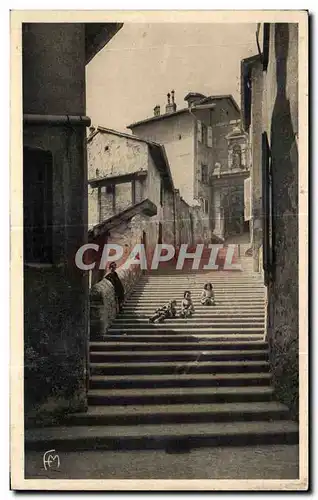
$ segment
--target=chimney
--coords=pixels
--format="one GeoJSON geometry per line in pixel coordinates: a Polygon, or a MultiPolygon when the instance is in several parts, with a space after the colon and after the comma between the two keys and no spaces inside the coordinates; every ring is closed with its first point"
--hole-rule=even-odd
{"type": "Polygon", "coordinates": [[[175,103],[175,92],[176,91],[172,90],[170,95],[170,93],[167,94],[167,98],[166,113],[172,113],[176,111],[177,109],[177,107],[175,103]],[[171,100],[170,102],[170,98],[171,96],[171,100]]]}
{"type": "Polygon", "coordinates": [[[160,116],[160,106],[158,105],[157,104],[154,108],[154,116],[160,116]]]}
{"type": "Polygon", "coordinates": [[[193,92],[189,92],[185,97],[184,99],[188,104],[189,109],[192,105],[197,103],[201,101],[202,99],[206,98],[206,96],[200,93],[193,92]]]}

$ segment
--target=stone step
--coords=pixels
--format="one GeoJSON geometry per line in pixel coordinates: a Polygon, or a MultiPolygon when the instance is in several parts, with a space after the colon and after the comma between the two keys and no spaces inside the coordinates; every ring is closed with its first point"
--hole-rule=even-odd
{"type": "MultiPolygon", "coordinates": [[[[208,307],[199,305],[193,302],[194,310],[193,315],[187,318],[180,317],[181,306],[176,307],[176,317],[167,318],[166,321],[177,321],[179,325],[186,320],[189,321],[199,319],[204,321],[202,322],[213,320],[213,318],[223,320],[225,314],[229,317],[233,309],[230,307],[218,306],[208,307]],[[223,317],[219,315],[223,313],[223,317]]],[[[139,316],[143,313],[147,315],[146,318],[149,319],[149,312],[151,316],[163,305],[162,301],[157,304],[140,303],[135,305],[125,305],[122,310],[121,314],[114,320],[121,319],[122,314],[129,315],[134,315],[135,319],[139,319],[139,316]]],[[[258,306],[257,310],[251,306],[250,313],[254,312],[254,314],[245,319],[253,321],[260,321],[260,319],[256,319],[261,316],[261,321],[264,321],[264,306],[258,306]]],[[[247,304],[243,310],[239,305],[234,311],[236,313],[240,312],[244,313],[248,312],[247,304]]],[[[231,321],[235,321],[234,317],[231,321]]],[[[127,316],[124,316],[125,321],[127,316]]]]}
{"type": "MultiPolygon", "coordinates": [[[[167,296],[172,297],[179,300],[182,300],[184,296],[184,290],[177,290],[179,291],[171,291],[167,289],[161,292],[153,292],[133,293],[126,299],[142,299],[146,298],[153,299],[159,299],[167,302],[167,296]]],[[[215,300],[219,299],[223,301],[236,299],[248,301],[251,299],[263,300],[264,296],[264,291],[259,292],[255,291],[255,292],[248,293],[234,292],[232,291],[231,293],[227,292],[222,293],[218,292],[215,292],[215,300]]],[[[191,295],[193,300],[201,300],[201,291],[196,292],[190,289],[191,295]]]]}
{"type": "Polygon", "coordinates": [[[58,427],[27,430],[25,434],[25,450],[37,450],[42,452],[47,449],[56,449],[60,451],[74,451],[99,449],[116,450],[161,449],[172,452],[192,448],[218,446],[230,446],[266,444],[296,444],[298,440],[298,427],[296,423],[285,420],[280,420],[273,422],[216,422],[212,425],[208,423],[194,423],[154,425],[114,426],[97,426],[93,428],[89,426],[58,427]]]}
{"type": "Polygon", "coordinates": [[[149,375],[146,377],[142,375],[130,375],[128,378],[127,375],[116,376],[104,375],[95,375],[90,378],[90,389],[116,389],[151,388],[194,387],[247,386],[262,386],[269,385],[271,380],[271,374],[262,372],[261,373],[225,374],[205,374],[181,373],[166,375],[149,375]]]}
{"type": "Polygon", "coordinates": [[[164,374],[185,372],[190,373],[234,373],[251,372],[255,373],[263,371],[269,372],[269,364],[267,360],[244,360],[242,361],[238,360],[202,361],[198,362],[192,361],[187,361],[183,362],[177,361],[162,361],[148,362],[144,360],[136,362],[132,361],[128,362],[124,360],[123,362],[91,362],[89,366],[91,374],[100,375],[106,374],[115,375],[128,374],[143,374],[148,375],[160,373],[164,374]]]}
{"type": "MultiPolygon", "coordinates": [[[[241,311],[239,310],[252,311],[257,310],[265,313],[265,301],[251,302],[253,301],[241,302],[230,302],[227,300],[223,302],[217,302],[215,306],[204,306],[200,303],[196,304],[196,310],[205,312],[212,311],[225,311],[223,310],[232,311],[241,311]]],[[[162,306],[168,301],[156,300],[150,302],[146,301],[124,302],[123,310],[128,310],[134,307],[144,308],[147,307],[157,307],[162,306]]]]}
{"type": "Polygon", "coordinates": [[[155,361],[186,361],[193,362],[221,360],[234,360],[267,360],[268,356],[268,350],[260,349],[256,350],[209,350],[205,351],[201,350],[185,351],[148,351],[133,351],[127,352],[122,350],[117,352],[91,351],[90,354],[90,362],[121,361],[142,361],[146,362],[155,361]]]}
{"type": "MultiPolygon", "coordinates": [[[[223,297],[215,297],[216,305],[235,305],[233,304],[241,305],[239,304],[245,305],[249,304],[254,305],[264,305],[265,301],[263,294],[260,296],[243,297],[238,294],[235,294],[232,296],[227,295],[223,297]]],[[[167,295],[163,296],[151,296],[147,295],[140,297],[128,296],[125,301],[125,304],[142,303],[166,303],[168,300],[177,299],[181,301],[183,297],[183,294],[175,296],[171,294],[170,296],[167,290],[167,295]]],[[[200,302],[200,295],[193,297],[196,302],[201,305],[200,302]]]]}
{"type": "Polygon", "coordinates": [[[112,341],[102,342],[89,342],[90,351],[96,352],[107,351],[116,351],[125,350],[129,351],[152,350],[191,350],[201,348],[205,350],[220,350],[224,349],[229,350],[257,350],[262,349],[267,350],[268,346],[266,342],[262,341],[235,341],[224,341],[220,342],[211,340],[207,340],[191,339],[191,337],[186,337],[186,340],[174,339],[173,342],[167,342],[162,336],[159,342],[150,337],[142,342],[131,341],[129,336],[125,342],[112,341]]]}
{"type": "MultiPolygon", "coordinates": [[[[174,299],[180,301],[184,298],[184,291],[179,289],[179,292],[171,292],[167,290],[163,293],[151,293],[136,294],[134,293],[127,297],[125,301],[150,300],[159,300],[164,303],[168,300],[174,299]]],[[[259,301],[264,302],[265,297],[263,293],[258,294],[257,292],[250,294],[242,294],[238,293],[228,294],[229,293],[221,294],[215,294],[215,301],[218,303],[230,302],[237,301],[242,302],[259,301]]],[[[201,293],[195,293],[190,290],[192,299],[193,300],[199,303],[201,300],[201,293]]]]}
{"type": "Polygon", "coordinates": [[[91,426],[100,425],[130,425],[134,424],[138,425],[151,424],[176,423],[182,424],[193,422],[226,422],[241,421],[245,422],[254,421],[263,421],[288,419],[289,415],[289,409],[284,405],[275,401],[267,401],[265,402],[255,402],[208,404],[141,405],[131,406],[90,406],[87,413],[79,413],[68,416],[67,420],[70,425],[87,425],[91,426]]]}
{"type": "Polygon", "coordinates": [[[269,372],[269,364],[267,360],[234,360],[228,361],[224,360],[216,361],[205,361],[195,362],[187,361],[189,362],[172,361],[166,362],[162,361],[150,362],[128,362],[124,359],[119,362],[91,362],[89,366],[91,375],[103,374],[116,375],[127,374],[125,375],[138,374],[150,375],[155,374],[166,374],[187,372],[188,373],[250,373],[269,372]]]}
{"type": "MultiPolygon", "coordinates": [[[[194,279],[188,279],[185,281],[175,280],[170,282],[154,283],[140,283],[139,281],[134,289],[135,290],[141,291],[145,289],[148,289],[153,291],[155,286],[161,291],[164,291],[167,286],[170,289],[178,289],[182,284],[186,286],[189,285],[195,289],[199,291],[203,290],[206,283],[201,283],[194,279]]],[[[229,291],[234,288],[240,290],[248,292],[249,290],[253,290],[264,291],[265,289],[264,284],[257,282],[249,281],[245,283],[243,282],[223,282],[225,281],[216,282],[215,279],[212,283],[214,289],[222,291],[229,291]]]]}
{"type": "Polygon", "coordinates": [[[207,282],[210,280],[214,283],[226,283],[228,282],[235,283],[233,282],[246,284],[253,283],[259,283],[264,285],[263,279],[259,276],[252,273],[237,272],[233,273],[230,272],[226,273],[221,271],[200,273],[187,273],[180,271],[181,272],[176,272],[169,275],[154,275],[138,279],[139,284],[149,283],[153,284],[164,283],[179,283],[189,281],[195,281],[203,286],[207,282]]]}
{"type": "Polygon", "coordinates": [[[190,285],[194,286],[199,289],[203,289],[204,285],[208,282],[211,282],[213,286],[219,289],[227,289],[232,287],[240,289],[265,289],[263,282],[258,280],[254,280],[250,278],[244,280],[232,279],[227,280],[223,279],[218,280],[214,278],[210,279],[202,280],[195,279],[194,277],[189,277],[184,279],[180,279],[176,278],[172,280],[143,281],[139,281],[137,285],[140,289],[143,287],[158,287],[158,289],[164,289],[165,287],[169,287],[174,288],[178,286],[182,287],[182,288],[190,285]]]}
{"type": "MultiPolygon", "coordinates": [[[[192,279],[190,280],[181,281],[179,280],[175,280],[170,282],[154,283],[138,283],[136,290],[150,289],[152,290],[158,288],[158,290],[163,291],[166,289],[175,289],[179,288],[193,287],[194,289],[202,291],[205,284],[192,279]]],[[[235,289],[245,291],[253,290],[264,291],[265,289],[263,284],[258,282],[253,282],[247,281],[246,283],[242,282],[235,282],[231,281],[225,282],[223,281],[217,282],[213,279],[212,285],[215,290],[219,290],[230,291],[231,289],[235,289]]]]}
{"type": "MultiPolygon", "coordinates": [[[[168,289],[162,292],[154,292],[133,293],[126,298],[126,300],[154,299],[166,302],[168,300],[174,299],[178,300],[182,300],[184,297],[184,289],[180,289],[177,291],[171,291],[168,289]]],[[[234,292],[228,293],[217,293],[216,291],[214,295],[216,302],[220,301],[222,302],[227,301],[231,301],[236,300],[249,302],[251,300],[259,300],[263,301],[265,297],[264,292],[258,293],[259,292],[246,293],[234,292]]],[[[202,296],[201,291],[196,292],[190,289],[192,300],[200,301],[202,296]]]]}
{"type": "Polygon", "coordinates": [[[180,333],[171,335],[167,334],[161,334],[159,332],[148,334],[144,334],[142,331],[137,334],[128,333],[129,335],[120,333],[118,334],[106,334],[101,340],[102,344],[115,341],[122,344],[128,342],[140,342],[144,343],[155,342],[163,342],[167,344],[169,342],[190,342],[192,343],[202,341],[212,341],[221,342],[223,345],[232,344],[237,341],[253,343],[254,342],[264,342],[264,335],[256,334],[236,334],[226,335],[210,334],[188,335],[180,333]]]}
{"type": "Polygon", "coordinates": [[[146,321],[144,322],[131,320],[119,321],[114,321],[111,328],[115,326],[122,329],[130,329],[134,328],[143,329],[149,329],[149,327],[158,328],[163,328],[165,329],[169,327],[174,328],[188,329],[190,328],[195,329],[196,325],[202,328],[218,327],[223,328],[230,326],[233,328],[241,328],[245,327],[252,328],[256,327],[264,329],[265,322],[251,319],[244,321],[234,320],[208,319],[198,322],[195,321],[195,316],[190,319],[188,317],[187,319],[179,318],[179,321],[166,320],[162,323],[150,323],[146,321]]]}
{"type": "MultiPolygon", "coordinates": [[[[184,323],[186,319],[187,324],[200,324],[208,322],[211,324],[211,322],[219,323],[224,322],[226,323],[233,322],[233,323],[242,322],[245,324],[251,322],[264,323],[264,314],[253,314],[247,315],[239,314],[231,316],[227,314],[223,314],[217,313],[213,314],[213,312],[210,314],[203,314],[198,317],[180,318],[182,317],[177,316],[173,318],[168,318],[164,321],[168,324],[176,323],[176,325],[180,325],[184,323]]],[[[131,322],[142,325],[147,324],[149,320],[148,316],[143,315],[142,317],[131,314],[130,315],[126,314],[121,314],[113,320],[113,323],[119,324],[123,324],[131,322]]]]}
{"type": "Polygon", "coordinates": [[[272,401],[274,393],[272,386],[267,386],[245,387],[196,387],[158,388],[144,389],[140,388],[134,389],[90,389],[88,392],[88,405],[112,405],[149,404],[153,403],[160,404],[194,403],[227,402],[260,401],[272,401]]]}
{"type": "MultiPolygon", "coordinates": [[[[211,308],[213,310],[201,311],[199,317],[187,318],[187,321],[196,322],[196,324],[203,323],[207,321],[224,321],[228,322],[233,321],[251,321],[264,322],[264,313],[238,312],[230,314],[223,312],[216,312],[211,308]]],[[[140,314],[136,315],[132,313],[128,313],[121,312],[113,321],[113,323],[123,323],[127,321],[133,321],[139,323],[147,323],[149,319],[149,315],[140,314]]],[[[184,318],[177,317],[175,318],[169,318],[165,320],[167,324],[171,322],[176,322],[180,323],[184,321],[184,318]]]]}
{"type": "MultiPolygon", "coordinates": [[[[241,310],[246,312],[261,311],[264,315],[265,311],[265,301],[261,301],[256,303],[248,301],[243,303],[235,302],[228,302],[227,300],[223,302],[218,302],[213,306],[205,306],[200,303],[196,303],[196,309],[203,312],[214,312],[219,311],[221,312],[225,310],[229,311],[233,310],[233,312],[240,312],[241,310]]],[[[133,303],[125,302],[123,308],[123,309],[130,309],[137,306],[141,308],[148,307],[152,307],[157,305],[162,306],[167,302],[167,298],[165,301],[159,300],[158,299],[157,304],[154,302],[150,303],[146,302],[137,302],[133,303]]]]}
{"type": "MultiPolygon", "coordinates": [[[[232,283],[227,284],[217,284],[213,283],[213,287],[214,291],[227,293],[232,291],[234,289],[239,291],[243,293],[248,293],[252,291],[263,292],[265,291],[264,286],[256,284],[236,285],[232,283]]],[[[164,284],[160,285],[156,285],[156,289],[154,291],[154,285],[148,284],[143,285],[138,285],[134,287],[134,291],[139,292],[148,291],[156,294],[156,290],[159,292],[164,293],[166,289],[166,285],[164,284]]],[[[192,282],[188,282],[188,283],[193,291],[202,292],[204,286],[199,286],[196,282],[192,282]]],[[[180,286],[176,283],[172,283],[168,286],[169,290],[173,290],[180,291],[180,286]]]]}
{"type": "MultiPolygon", "coordinates": [[[[120,327],[109,327],[108,333],[112,335],[117,334],[125,334],[129,335],[130,333],[137,334],[141,333],[150,334],[156,331],[160,331],[161,334],[184,333],[185,329],[177,327],[168,327],[170,326],[163,323],[159,324],[149,324],[149,328],[140,328],[137,326],[132,328],[120,327]]],[[[224,328],[220,327],[215,327],[211,326],[207,328],[198,328],[200,327],[191,328],[190,325],[186,331],[191,334],[214,334],[212,333],[227,335],[242,333],[245,333],[263,335],[264,333],[264,327],[259,328],[255,327],[249,328],[244,326],[243,328],[227,327],[224,328]]]]}

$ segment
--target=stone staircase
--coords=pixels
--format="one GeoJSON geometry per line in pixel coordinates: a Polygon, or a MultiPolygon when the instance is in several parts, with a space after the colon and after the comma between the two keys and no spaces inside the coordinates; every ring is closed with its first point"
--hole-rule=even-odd
{"type": "MultiPolygon", "coordinates": [[[[243,272],[213,271],[186,274],[167,269],[142,276],[133,293],[126,301],[123,311],[114,321],[103,341],[90,343],[90,382],[88,396],[89,412],[70,416],[66,427],[46,430],[46,445],[54,448],[85,449],[100,448],[118,450],[160,448],[177,452],[192,447],[227,446],[265,444],[293,444],[298,442],[298,425],[289,419],[287,408],[275,400],[268,360],[268,347],[264,339],[264,288],[260,277],[251,272],[251,259],[242,256],[243,272]],[[190,319],[170,319],[161,324],[149,324],[148,317],[158,306],[173,298],[180,302],[186,289],[191,290],[196,314],[190,319]],[[216,306],[201,307],[199,299],[203,284],[210,280],[214,285],[216,306]]],[[[36,439],[30,439],[29,446],[36,447],[36,439]]]]}

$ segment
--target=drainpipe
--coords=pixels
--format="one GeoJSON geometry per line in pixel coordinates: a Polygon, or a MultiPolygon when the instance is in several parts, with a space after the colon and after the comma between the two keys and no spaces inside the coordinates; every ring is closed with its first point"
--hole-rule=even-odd
{"type": "Polygon", "coordinates": [[[91,124],[91,120],[89,117],[80,115],[52,115],[30,114],[23,114],[23,121],[24,125],[40,125],[63,126],[67,125],[76,126],[82,126],[89,127],[91,124]]]}

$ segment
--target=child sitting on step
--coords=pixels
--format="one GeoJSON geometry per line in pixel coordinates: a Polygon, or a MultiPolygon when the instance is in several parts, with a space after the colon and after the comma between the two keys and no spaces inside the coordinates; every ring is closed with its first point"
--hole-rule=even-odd
{"type": "Polygon", "coordinates": [[[152,317],[149,318],[149,322],[153,323],[157,321],[158,322],[162,322],[166,319],[168,318],[172,318],[176,316],[177,310],[176,311],[177,302],[176,300],[172,300],[165,305],[157,309],[152,317]]]}
{"type": "Polygon", "coordinates": [[[194,308],[191,297],[191,292],[189,291],[185,291],[184,293],[184,297],[181,303],[181,306],[180,317],[186,318],[187,317],[191,317],[194,312],[194,308]]]}
{"type": "Polygon", "coordinates": [[[215,305],[215,299],[214,295],[213,286],[211,283],[206,283],[204,286],[204,288],[201,295],[201,304],[204,305],[215,305]]]}

